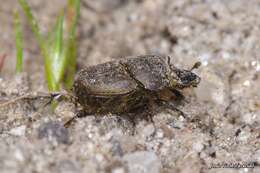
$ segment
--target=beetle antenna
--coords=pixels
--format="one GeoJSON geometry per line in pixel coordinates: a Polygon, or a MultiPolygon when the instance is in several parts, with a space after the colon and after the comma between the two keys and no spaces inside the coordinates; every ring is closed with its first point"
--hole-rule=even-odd
{"type": "Polygon", "coordinates": [[[200,67],[201,66],[201,62],[199,61],[195,63],[190,70],[191,71],[200,67]]]}

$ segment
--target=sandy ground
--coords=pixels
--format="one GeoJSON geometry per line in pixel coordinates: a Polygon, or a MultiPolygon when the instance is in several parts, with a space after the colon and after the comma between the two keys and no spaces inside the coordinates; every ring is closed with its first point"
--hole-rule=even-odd
{"type": "MultiPolygon", "coordinates": [[[[212,173],[219,172],[260,172],[260,39],[260,0],[154,0],[83,0],[82,4],[78,35],[79,59],[79,68],[131,55],[157,53],[170,55],[178,67],[189,68],[199,59],[202,63],[202,67],[195,72],[201,76],[202,80],[198,88],[183,91],[188,103],[178,107],[189,116],[189,120],[182,117],[176,112],[169,110],[161,109],[154,116],[154,125],[137,114],[135,119],[136,127],[123,115],[98,117],[94,115],[78,119],[68,128],[63,127],[63,122],[74,115],[73,103],[61,102],[55,111],[51,111],[50,106],[42,107],[49,100],[44,97],[33,97],[29,99],[21,99],[0,108],[0,169],[2,173],[43,173],[57,172],[68,173],[92,172],[135,173],[208,172],[212,173]],[[221,168],[243,166],[245,168],[221,168]]],[[[0,104],[27,94],[38,94],[34,92],[47,92],[43,74],[42,60],[37,45],[27,24],[23,21],[25,53],[24,74],[14,76],[15,54],[12,21],[12,11],[18,7],[16,0],[9,0],[0,5],[0,55],[7,54],[4,66],[0,74],[0,104]]],[[[46,32],[54,22],[53,18],[64,5],[64,1],[58,0],[48,1],[28,0],[40,22],[42,32],[46,32]]]]}

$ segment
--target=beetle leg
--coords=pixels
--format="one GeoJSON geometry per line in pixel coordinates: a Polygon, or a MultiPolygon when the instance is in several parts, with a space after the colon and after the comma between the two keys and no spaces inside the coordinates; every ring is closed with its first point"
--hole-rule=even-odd
{"type": "Polygon", "coordinates": [[[67,128],[68,128],[75,119],[79,117],[76,115],[74,116],[63,124],[64,127],[67,128]]]}
{"type": "Polygon", "coordinates": [[[187,119],[188,117],[183,111],[177,108],[174,104],[170,103],[167,104],[167,105],[170,109],[174,110],[180,114],[183,118],[187,119]]]}
{"type": "MultiPolygon", "coordinates": [[[[113,98],[110,98],[103,103],[102,106],[103,107],[101,107],[97,110],[95,111],[98,113],[102,112],[103,108],[105,108],[113,106],[115,101],[117,98],[115,97],[111,97],[113,98]]],[[[126,106],[122,103],[122,105],[118,105],[116,106],[120,108],[117,109],[122,110],[124,110],[122,109],[126,106]]]]}
{"type": "Polygon", "coordinates": [[[71,118],[62,125],[67,128],[68,128],[75,119],[87,116],[87,115],[91,115],[92,114],[83,110],[80,110],[76,112],[76,115],[71,118]]]}
{"type": "Polygon", "coordinates": [[[137,114],[137,112],[141,113],[145,115],[142,119],[152,123],[155,130],[154,131],[151,135],[152,135],[152,136],[156,134],[156,128],[155,123],[153,119],[153,115],[152,113],[153,107],[152,109],[153,105],[151,105],[151,102],[148,102],[148,103],[140,107],[133,109],[130,113],[129,111],[129,115],[135,115],[132,117],[133,116],[129,116],[129,118],[133,124],[133,130],[134,128],[133,135],[136,134],[136,124],[135,117],[137,114]]]}
{"type": "Polygon", "coordinates": [[[170,89],[172,88],[168,89],[177,97],[177,99],[181,100],[185,99],[185,96],[179,91],[175,89],[170,89]]]}
{"type": "Polygon", "coordinates": [[[157,102],[160,106],[163,106],[169,109],[173,110],[177,112],[183,117],[184,117],[185,119],[189,117],[182,111],[178,108],[171,102],[166,101],[164,100],[158,99],[157,102]]]}
{"type": "Polygon", "coordinates": [[[172,88],[168,89],[176,96],[177,100],[181,102],[182,101],[186,102],[184,103],[188,103],[190,102],[186,100],[184,95],[179,91],[175,89],[170,89],[172,88]]]}
{"type": "Polygon", "coordinates": [[[139,111],[138,108],[137,110],[133,110],[133,112],[129,112],[126,117],[132,125],[133,129],[131,131],[133,132],[130,134],[135,135],[137,133],[136,130],[136,123],[135,119],[136,113],[135,111],[139,111]]]}
{"type": "Polygon", "coordinates": [[[184,103],[188,103],[188,102],[185,98],[183,94],[179,91],[175,89],[169,88],[165,88],[167,89],[164,89],[156,93],[156,97],[155,99],[163,100],[166,101],[170,102],[170,101],[177,105],[182,105],[184,103]]]}
{"type": "Polygon", "coordinates": [[[155,123],[153,119],[153,115],[149,110],[149,108],[147,112],[149,120],[152,124],[154,128],[154,132],[150,135],[153,136],[157,133],[155,132],[157,132],[155,123]]]}
{"type": "Polygon", "coordinates": [[[149,117],[150,122],[152,122],[154,128],[154,132],[150,135],[153,136],[156,134],[156,126],[154,120],[153,121],[153,116],[152,111],[154,111],[155,100],[151,97],[148,97],[148,104],[145,105],[147,111],[146,112],[148,115],[148,119],[149,117]]]}

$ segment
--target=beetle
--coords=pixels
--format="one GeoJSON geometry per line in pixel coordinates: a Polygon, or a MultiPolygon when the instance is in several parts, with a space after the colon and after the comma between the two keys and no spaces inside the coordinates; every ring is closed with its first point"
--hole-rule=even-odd
{"type": "MultiPolygon", "coordinates": [[[[139,108],[152,107],[152,103],[168,103],[169,101],[167,97],[168,93],[172,93],[179,97],[183,97],[180,91],[185,88],[190,87],[196,87],[200,82],[200,77],[191,71],[199,67],[200,63],[198,62],[189,70],[178,69],[171,61],[169,56],[159,55],[141,55],[139,56],[132,56],[84,68],[76,74],[72,90],[76,103],[79,103],[85,113],[83,115],[92,114],[100,115],[109,113],[116,114],[132,112],[139,108]]],[[[178,110],[175,106],[171,106],[172,109],[178,110]]]]}

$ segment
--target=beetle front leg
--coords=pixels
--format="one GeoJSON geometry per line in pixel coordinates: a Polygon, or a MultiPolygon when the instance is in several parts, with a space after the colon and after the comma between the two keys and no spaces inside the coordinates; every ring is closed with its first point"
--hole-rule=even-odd
{"type": "Polygon", "coordinates": [[[93,113],[90,113],[84,110],[75,110],[77,111],[76,114],[77,115],[75,115],[63,124],[64,127],[67,128],[71,125],[71,123],[77,119],[78,118],[84,117],[88,115],[91,115],[93,113]]]}
{"type": "Polygon", "coordinates": [[[158,98],[157,103],[159,106],[164,106],[166,108],[173,110],[177,112],[183,117],[186,119],[189,117],[182,111],[173,104],[175,103],[170,102],[160,99],[159,100],[158,98]]]}
{"type": "Polygon", "coordinates": [[[174,94],[177,99],[181,101],[182,100],[186,101],[185,100],[185,96],[179,91],[175,89],[170,89],[172,88],[168,89],[174,94]]]}

